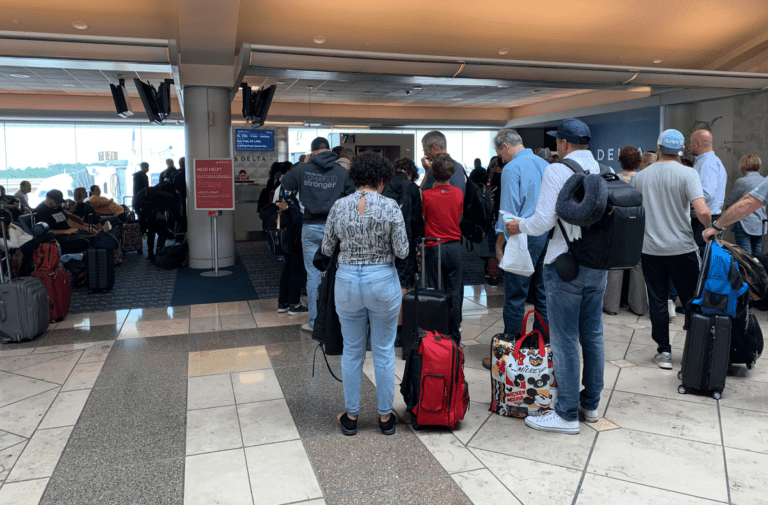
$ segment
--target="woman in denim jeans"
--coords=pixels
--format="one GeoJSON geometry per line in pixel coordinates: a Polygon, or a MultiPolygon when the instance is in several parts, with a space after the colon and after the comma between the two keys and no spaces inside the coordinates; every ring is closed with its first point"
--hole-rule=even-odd
{"type": "Polygon", "coordinates": [[[384,434],[394,434],[397,420],[392,407],[394,399],[394,371],[396,326],[401,305],[401,294],[399,278],[394,263],[395,256],[402,259],[408,255],[408,241],[401,211],[394,200],[381,196],[381,192],[395,174],[392,164],[380,154],[366,152],[357,156],[347,174],[356,187],[356,192],[335,202],[328,215],[322,245],[322,253],[330,257],[338,243],[340,248],[335,288],[335,302],[344,341],[344,347],[341,361],[346,411],[337,417],[344,435],[356,435],[361,391],[361,379],[366,350],[367,328],[370,321],[371,344],[376,378],[379,425],[384,434]]]}

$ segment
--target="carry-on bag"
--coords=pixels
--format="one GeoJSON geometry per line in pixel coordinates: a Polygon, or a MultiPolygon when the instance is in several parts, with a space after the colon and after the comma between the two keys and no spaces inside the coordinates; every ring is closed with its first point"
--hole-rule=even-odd
{"type": "Polygon", "coordinates": [[[441,256],[441,239],[421,239],[421,289],[417,287],[404,295],[402,302],[403,329],[402,334],[402,356],[404,360],[416,339],[417,335],[414,331],[421,329],[432,331],[449,336],[454,334],[452,300],[451,295],[442,291],[441,256]],[[438,289],[426,288],[425,263],[425,249],[426,241],[436,241],[438,250],[438,289]],[[417,312],[416,307],[417,299],[420,306],[417,312]],[[418,320],[415,319],[418,312],[418,320]]]}
{"type": "Polygon", "coordinates": [[[41,281],[45,287],[49,297],[49,318],[51,322],[58,322],[63,320],[67,315],[69,311],[71,299],[71,279],[67,270],[62,267],[58,267],[52,270],[37,269],[31,275],[41,281]]]}
{"type": "Polygon", "coordinates": [[[88,273],[88,283],[89,293],[100,292],[111,290],[114,285],[115,279],[114,250],[100,249],[91,248],[87,251],[88,273]]]}
{"type": "Polygon", "coordinates": [[[539,313],[532,309],[525,316],[520,335],[506,335],[500,334],[493,337],[491,343],[491,411],[503,416],[522,417],[541,415],[552,410],[556,401],[557,391],[551,348],[548,342],[548,327],[539,313]],[[538,319],[544,334],[537,330],[526,333],[528,318],[532,315],[538,319]]]}
{"type": "Polygon", "coordinates": [[[140,254],[143,250],[143,238],[139,223],[135,222],[130,222],[122,226],[122,248],[124,252],[138,251],[140,254]]]}
{"type": "Polygon", "coordinates": [[[188,254],[188,244],[184,242],[180,244],[175,244],[168,246],[161,247],[156,253],[155,264],[163,269],[168,270],[180,268],[186,259],[188,254]]]}
{"type": "MultiPolygon", "coordinates": [[[[0,329],[0,343],[21,342],[34,339],[46,331],[49,324],[49,299],[45,288],[40,280],[32,277],[12,278],[11,266],[9,256],[6,254],[6,264],[9,282],[4,282],[4,275],[0,272],[0,329]]],[[[4,243],[7,251],[7,239],[5,227],[0,226],[4,243]]]]}
{"type": "MultiPolygon", "coordinates": [[[[677,374],[682,383],[678,388],[678,393],[683,394],[692,389],[711,394],[713,398],[720,399],[724,388],[728,367],[732,325],[730,316],[698,312],[705,309],[692,303],[682,359],[682,370],[677,374]]],[[[707,298],[705,286],[707,282],[711,260],[712,240],[706,243],[704,257],[705,259],[697,285],[695,299],[707,298]]],[[[714,294],[711,301],[713,305],[719,305],[714,294]]],[[[723,307],[727,310],[728,295],[724,295],[725,303],[723,307]]]]}

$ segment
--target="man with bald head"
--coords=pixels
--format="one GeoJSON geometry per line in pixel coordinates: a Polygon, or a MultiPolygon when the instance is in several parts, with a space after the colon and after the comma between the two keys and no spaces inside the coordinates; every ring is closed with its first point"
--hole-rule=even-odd
{"type": "MultiPolygon", "coordinates": [[[[696,156],[693,167],[699,175],[701,182],[706,204],[714,221],[721,215],[725,197],[727,178],[727,173],[722,162],[713,151],[713,137],[710,131],[701,129],[692,133],[690,137],[691,152],[696,156]]],[[[705,226],[692,214],[691,222],[697,244],[703,253],[705,243],[701,236],[705,226]]]]}

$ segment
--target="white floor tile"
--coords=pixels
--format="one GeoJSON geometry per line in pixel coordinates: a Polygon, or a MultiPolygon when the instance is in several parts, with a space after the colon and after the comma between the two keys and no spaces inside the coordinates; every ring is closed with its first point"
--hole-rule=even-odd
{"type": "Polygon", "coordinates": [[[449,474],[481,469],[485,466],[449,431],[415,431],[417,436],[435,458],[449,474]]]}
{"type": "Polygon", "coordinates": [[[65,427],[46,430],[38,430],[27,445],[8,478],[6,482],[11,482],[42,478],[51,476],[71,434],[73,427],[65,427]]]}
{"type": "Polygon", "coordinates": [[[300,438],[290,411],[284,399],[273,400],[255,403],[237,405],[238,415],[245,447],[298,439],[300,438]]]}
{"type": "Polygon", "coordinates": [[[249,310],[248,314],[242,314],[224,315],[220,316],[221,325],[223,330],[253,329],[257,327],[256,322],[249,310]]]}
{"type": "Polygon", "coordinates": [[[85,350],[84,351],[78,363],[85,363],[102,362],[106,360],[113,344],[112,340],[103,342],[96,342],[95,345],[85,350]]]}
{"type": "Polygon", "coordinates": [[[749,411],[725,407],[721,407],[720,411],[724,444],[727,447],[746,450],[768,454],[768,413],[749,411]]]}
{"type": "Polygon", "coordinates": [[[256,371],[237,373],[232,373],[231,377],[236,403],[240,404],[279,399],[284,397],[282,390],[273,369],[266,369],[256,371]]]}
{"type": "Polygon", "coordinates": [[[0,490],[0,502],[4,505],[37,505],[42,497],[48,482],[49,478],[45,478],[15,483],[9,483],[3,486],[0,490]]]}
{"type": "Polygon", "coordinates": [[[720,401],[722,406],[764,412],[768,413],[768,388],[765,383],[740,379],[728,379],[720,401]]]}
{"type": "Polygon", "coordinates": [[[26,438],[31,437],[57,396],[60,388],[56,388],[20,401],[0,408],[0,429],[26,438]]]}
{"type": "Polygon", "coordinates": [[[260,505],[276,505],[317,498],[322,498],[322,492],[301,441],[291,441],[245,448],[252,490],[256,490],[257,499],[260,505]]]}
{"type": "Polygon", "coordinates": [[[519,501],[526,505],[536,505],[542,503],[542,489],[530,483],[541,483],[546,489],[546,505],[571,505],[582,474],[581,470],[570,469],[550,464],[526,460],[519,458],[481,450],[473,449],[472,451],[478,458],[506,488],[510,490],[519,501]]]}
{"type": "Polygon", "coordinates": [[[491,414],[488,409],[488,405],[478,402],[470,401],[470,405],[465,415],[463,420],[459,422],[453,433],[463,444],[467,444],[470,440],[485,422],[491,414]]]}
{"type": "Polygon", "coordinates": [[[100,362],[85,363],[76,365],[69,377],[62,387],[62,391],[68,391],[93,388],[103,366],[104,362],[98,361],[100,362]]]}
{"type": "Polygon", "coordinates": [[[13,446],[25,441],[26,437],[22,437],[9,432],[4,431],[0,431],[0,450],[13,446]]]}
{"type": "Polygon", "coordinates": [[[541,462],[582,470],[585,465],[596,434],[594,430],[582,425],[578,435],[553,434],[535,430],[527,427],[522,419],[503,417],[494,414],[490,416],[484,425],[469,443],[469,447],[482,449],[541,462]]]}
{"type": "Polygon", "coordinates": [[[740,505],[763,505],[768,503],[766,496],[766,474],[768,467],[768,455],[734,449],[726,448],[726,455],[732,503],[740,505]]]}
{"type": "Polygon", "coordinates": [[[58,384],[64,384],[75,366],[82,355],[82,351],[77,351],[53,360],[16,371],[17,374],[58,384]]]}
{"type": "Polygon", "coordinates": [[[25,448],[27,443],[26,439],[23,439],[22,441],[14,445],[1,450],[0,451],[0,486],[6,480],[11,470],[25,448]]]}
{"type": "Polygon", "coordinates": [[[488,469],[483,469],[450,475],[456,483],[473,503],[477,505],[486,504],[493,504],[518,505],[521,503],[488,469]]]}
{"type": "Polygon", "coordinates": [[[673,503],[677,505],[714,505],[711,500],[694,497],[674,492],[592,474],[587,474],[582,484],[576,505],[614,504],[631,505],[640,505],[673,503]]]}
{"type": "Polygon", "coordinates": [[[616,391],[613,395],[608,412],[607,418],[621,427],[641,431],[696,441],[717,444],[721,443],[720,428],[716,405],[698,404],[670,399],[646,396],[616,391]]]}
{"type": "Polygon", "coordinates": [[[233,449],[242,447],[242,440],[235,405],[215,408],[187,411],[187,420],[186,455],[191,455],[233,449]]]}
{"type": "MultiPolygon", "coordinates": [[[[716,401],[709,396],[694,394],[681,395],[676,391],[681,382],[677,377],[677,372],[673,370],[667,370],[637,366],[637,367],[622,368],[615,390],[652,396],[667,398],[684,402],[702,403],[714,405],[716,401]]],[[[727,397],[724,392],[723,398],[727,397]]]]}
{"type": "Polygon", "coordinates": [[[9,357],[4,357],[0,358],[0,371],[10,372],[14,372],[38,365],[64,357],[72,353],[72,351],[65,351],[61,352],[56,352],[41,354],[36,353],[9,357]]]}
{"type": "Polygon", "coordinates": [[[589,473],[625,480],[641,484],[720,501],[728,501],[722,446],[702,443],[622,429],[600,433],[588,469],[589,473]]]}
{"type": "Polygon", "coordinates": [[[91,393],[90,389],[59,393],[39,427],[38,429],[47,429],[75,425],[91,393]]]}
{"type": "Polygon", "coordinates": [[[216,504],[239,505],[252,505],[253,501],[251,491],[244,451],[239,449],[186,457],[184,485],[184,505],[205,505],[216,504]]]}
{"type": "Polygon", "coordinates": [[[56,384],[12,374],[0,372],[0,408],[49,390],[61,387],[56,384]]]}
{"type": "Polygon", "coordinates": [[[221,331],[223,328],[219,316],[208,316],[210,317],[192,318],[189,322],[189,330],[190,334],[211,332],[216,331],[221,331]]]}
{"type": "Polygon", "coordinates": [[[222,374],[188,378],[188,391],[187,410],[193,410],[214,407],[228,406],[235,404],[235,399],[230,374],[222,374]]]}

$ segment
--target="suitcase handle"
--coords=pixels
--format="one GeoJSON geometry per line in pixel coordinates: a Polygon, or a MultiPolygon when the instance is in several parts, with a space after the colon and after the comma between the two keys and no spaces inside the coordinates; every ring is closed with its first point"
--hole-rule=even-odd
{"type": "Polygon", "coordinates": [[[426,288],[426,274],[425,276],[426,263],[425,250],[427,242],[437,242],[438,254],[438,290],[442,291],[441,257],[441,238],[428,238],[424,237],[421,241],[421,250],[422,262],[421,266],[422,272],[422,288],[426,288]]]}
{"type": "MultiPolygon", "coordinates": [[[[6,229],[7,225],[3,224],[0,227],[2,230],[2,234],[5,250],[5,262],[6,262],[9,281],[13,281],[12,274],[12,270],[11,266],[9,250],[7,240],[7,234],[6,229]]],[[[0,284],[4,283],[5,279],[2,270],[2,266],[0,263],[0,284]]],[[[5,318],[4,312],[2,319],[4,322],[5,318]]],[[[3,311],[5,310],[3,306],[3,311]]]]}

